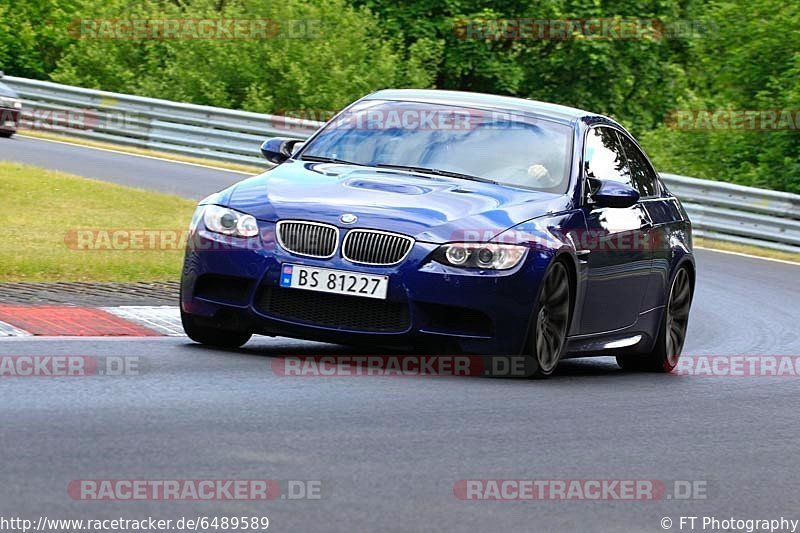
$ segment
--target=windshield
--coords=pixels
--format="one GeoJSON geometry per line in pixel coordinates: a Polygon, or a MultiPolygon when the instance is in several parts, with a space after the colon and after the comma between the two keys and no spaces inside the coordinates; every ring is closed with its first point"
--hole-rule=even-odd
{"type": "Polygon", "coordinates": [[[303,148],[299,159],[336,160],[370,166],[410,167],[414,170],[429,169],[466,178],[472,177],[512,186],[523,187],[561,194],[566,192],[568,183],[571,128],[557,123],[493,111],[411,102],[368,100],[358,103],[328,123],[320,133],[303,148]]]}

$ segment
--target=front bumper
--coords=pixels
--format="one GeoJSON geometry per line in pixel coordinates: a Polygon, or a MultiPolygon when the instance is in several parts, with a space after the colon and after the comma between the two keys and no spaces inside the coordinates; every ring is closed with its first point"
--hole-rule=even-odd
{"type": "Polygon", "coordinates": [[[379,267],[352,263],[339,256],[324,260],[294,255],[281,248],[274,237],[274,224],[259,223],[262,235],[248,239],[229,238],[201,229],[192,233],[185,257],[181,288],[181,308],[200,322],[213,326],[252,331],[256,333],[346,344],[365,344],[410,349],[456,350],[467,353],[490,354],[518,354],[523,346],[542,275],[553,255],[547,250],[531,249],[521,264],[506,272],[469,272],[430,261],[429,256],[439,245],[417,242],[405,260],[397,266],[379,267]],[[386,301],[279,287],[282,265],[288,263],[390,276],[386,301]]]}

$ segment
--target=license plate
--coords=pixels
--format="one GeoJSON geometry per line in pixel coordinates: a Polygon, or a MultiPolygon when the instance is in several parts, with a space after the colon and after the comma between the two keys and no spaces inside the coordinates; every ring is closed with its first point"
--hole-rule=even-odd
{"type": "Polygon", "coordinates": [[[14,121],[9,120],[4,122],[4,127],[9,128],[16,128],[16,122],[14,121]]]}
{"type": "Polygon", "coordinates": [[[348,295],[379,299],[386,299],[389,277],[366,274],[356,272],[289,264],[283,264],[280,280],[280,286],[322,292],[348,295]]]}

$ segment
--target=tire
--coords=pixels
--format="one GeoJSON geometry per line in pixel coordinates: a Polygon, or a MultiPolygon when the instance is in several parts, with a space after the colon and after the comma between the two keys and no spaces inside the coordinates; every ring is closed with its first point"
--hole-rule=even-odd
{"type": "Polygon", "coordinates": [[[617,362],[622,369],[633,370],[670,373],[678,363],[684,345],[688,323],[688,318],[692,300],[692,288],[688,268],[680,267],[676,273],[671,284],[655,345],[650,353],[637,355],[636,354],[617,356],[617,362]]]}
{"type": "Polygon", "coordinates": [[[15,133],[16,132],[6,131],[0,131],[0,138],[8,138],[12,137],[15,133]]]}
{"type": "Polygon", "coordinates": [[[253,334],[249,332],[223,329],[198,325],[195,320],[191,315],[187,314],[181,309],[181,319],[184,331],[190,339],[198,343],[213,346],[227,348],[238,348],[245,344],[253,334]]]}
{"type": "Polygon", "coordinates": [[[530,327],[526,349],[529,361],[529,376],[535,378],[545,378],[551,375],[555,369],[566,347],[566,340],[571,317],[571,291],[569,275],[566,266],[560,261],[555,261],[545,276],[530,327]]]}

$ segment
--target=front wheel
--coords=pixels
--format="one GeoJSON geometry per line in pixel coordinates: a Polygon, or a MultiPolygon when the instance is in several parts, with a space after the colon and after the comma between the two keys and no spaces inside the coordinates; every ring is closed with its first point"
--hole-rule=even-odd
{"type": "Polygon", "coordinates": [[[692,298],[692,289],[688,268],[682,267],[675,273],[663,314],[656,343],[652,351],[647,354],[617,356],[617,362],[622,368],[628,370],[641,370],[667,373],[672,371],[678,363],[685,341],[692,298]]]}
{"type": "Polygon", "coordinates": [[[533,378],[543,378],[552,374],[556,367],[565,348],[570,316],[570,285],[567,270],[564,264],[556,261],[551,267],[544,279],[531,328],[527,350],[530,354],[531,374],[533,378]]]}
{"type": "Polygon", "coordinates": [[[191,340],[203,344],[226,348],[237,348],[242,346],[251,338],[252,333],[244,331],[229,330],[218,328],[198,325],[194,318],[181,309],[181,319],[184,331],[191,340]]]}

